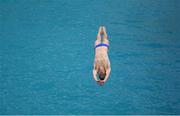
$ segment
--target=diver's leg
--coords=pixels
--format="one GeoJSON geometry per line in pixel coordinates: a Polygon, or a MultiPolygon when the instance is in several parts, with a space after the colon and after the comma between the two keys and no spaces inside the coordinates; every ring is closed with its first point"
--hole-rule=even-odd
{"type": "Polygon", "coordinates": [[[100,25],[99,29],[95,43],[95,46],[101,43],[101,35],[103,31],[102,32],[102,27],[100,25]]]}
{"type": "Polygon", "coordinates": [[[108,44],[109,46],[108,34],[107,36],[106,28],[103,26],[102,28],[104,36],[103,37],[103,42],[104,44],[108,44]]]}
{"type": "Polygon", "coordinates": [[[97,36],[97,40],[100,40],[101,42],[101,35],[103,32],[103,27],[101,26],[100,25],[97,36]]]}

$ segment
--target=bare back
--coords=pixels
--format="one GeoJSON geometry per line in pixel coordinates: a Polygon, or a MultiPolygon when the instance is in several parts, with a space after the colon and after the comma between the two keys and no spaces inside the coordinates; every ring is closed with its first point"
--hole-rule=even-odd
{"type": "Polygon", "coordinates": [[[100,66],[104,67],[104,68],[106,71],[110,63],[109,61],[108,52],[108,48],[103,46],[102,47],[96,48],[95,53],[95,57],[94,64],[96,69],[99,69],[100,66]]]}

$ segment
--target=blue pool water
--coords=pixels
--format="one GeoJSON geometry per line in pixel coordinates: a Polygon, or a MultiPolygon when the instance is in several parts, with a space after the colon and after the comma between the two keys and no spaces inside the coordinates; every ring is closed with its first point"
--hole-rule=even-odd
{"type": "Polygon", "coordinates": [[[28,0],[0,0],[0,114],[180,114],[180,25],[180,0],[28,0]],[[105,25],[109,34],[110,44],[109,58],[110,57],[112,71],[109,79],[104,86],[98,86],[93,79],[92,73],[94,54],[93,46],[99,25],[105,25]]]}

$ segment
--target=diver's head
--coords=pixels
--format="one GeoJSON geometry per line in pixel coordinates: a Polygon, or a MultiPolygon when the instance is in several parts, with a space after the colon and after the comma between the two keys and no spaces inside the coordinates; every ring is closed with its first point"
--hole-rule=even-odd
{"type": "Polygon", "coordinates": [[[100,67],[98,72],[99,78],[100,80],[104,80],[106,75],[105,69],[102,67],[100,67]]]}

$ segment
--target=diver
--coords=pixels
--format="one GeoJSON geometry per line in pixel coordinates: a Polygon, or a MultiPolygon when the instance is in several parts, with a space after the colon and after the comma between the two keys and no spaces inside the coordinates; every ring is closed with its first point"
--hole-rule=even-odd
{"type": "Polygon", "coordinates": [[[106,32],[106,28],[104,26],[100,26],[99,29],[97,36],[97,38],[95,42],[94,49],[95,47],[95,56],[94,61],[93,76],[95,80],[99,85],[103,85],[107,80],[109,77],[111,71],[110,62],[108,55],[109,42],[108,37],[106,32]]]}

